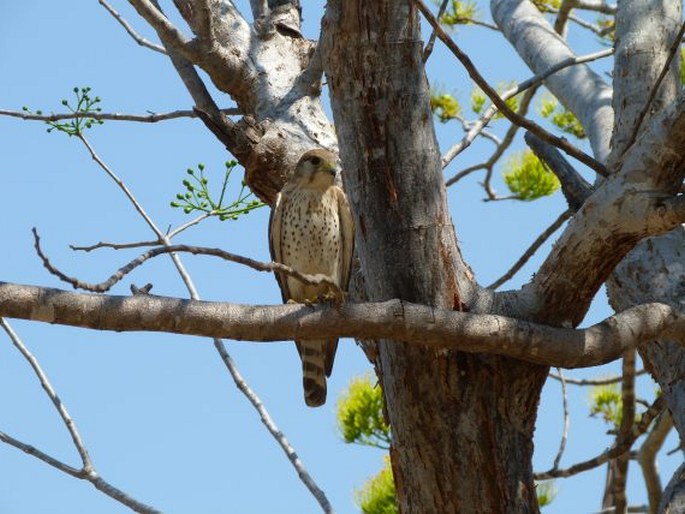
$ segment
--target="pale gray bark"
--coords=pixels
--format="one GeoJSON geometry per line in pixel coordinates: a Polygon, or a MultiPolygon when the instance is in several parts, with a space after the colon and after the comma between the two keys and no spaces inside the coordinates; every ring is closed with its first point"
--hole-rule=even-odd
{"type": "Polygon", "coordinates": [[[585,329],[556,328],[498,315],[461,312],[446,308],[433,307],[396,300],[335,306],[305,306],[296,304],[257,306],[180,299],[139,293],[129,297],[73,293],[62,290],[0,282],[0,316],[101,330],[128,331],[151,331],[252,341],[272,341],[340,337],[362,337],[391,339],[433,347],[437,351],[451,348],[466,352],[509,356],[535,363],[568,368],[595,366],[616,359],[626,350],[664,334],[679,338],[685,330],[685,313],[668,305],[655,303],[636,306],[585,329]]]}
{"type": "Polygon", "coordinates": [[[208,11],[190,8],[180,10],[196,36],[193,40],[185,39],[148,0],[130,0],[139,13],[154,27],[163,43],[181,57],[203,69],[209,75],[215,86],[232,97],[244,115],[245,130],[250,130],[251,144],[237,149],[230,142],[239,136],[230,133],[222,139],[245,167],[248,181],[253,190],[264,200],[271,203],[304,150],[319,146],[338,152],[335,134],[325,114],[319,97],[322,72],[314,44],[299,34],[299,6],[288,2],[276,2],[255,25],[249,25],[228,0],[208,0],[208,11]]]}
{"type": "MultiPolygon", "coordinates": [[[[596,159],[601,162],[605,162],[610,152],[610,137],[613,124],[613,112],[611,104],[612,90],[603,80],[586,65],[580,65],[563,70],[545,80],[545,84],[556,97],[571,111],[578,117],[588,136],[596,159]]],[[[538,73],[565,59],[577,57],[565,41],[558,35],[536,7],[528,0],[491,0],[491,10],[493,18],[506,37],[533,72],[538,73]]]]}
{"type": "MultiPolygon", "coordinates": [[[[605,103],[612,95],[610,89],[597,77],[577,69],[568,70],[566,78],[557,73],[546,82],[551,91],[579,118],[589,136],[596,157],[600,160],[609,159],[609,171],[623,173],[630,167],[647,180],[661,183],[659,188],[665,196],[679,189],[680,181],[666,177],[673,170],[681,170],[684,164],[679,160],[665,167],[659,162],[653,162],[648,154],[630,164],[630,160],[636,156],[635,148],[645,143],[645,134],[654,130],[652,141],[658,145],[664,134],[655,123],[643,122],[640,137],[630,150],[625,148],[635,128],[637,116],[644,107],[655,80],[663,68],[666,56],[681,23],[681,2],[620,2],[617,17],[617,55],[614,72],[613,109],[605,103]],[[608,138],[614,129],[610,146],[608,138]]],[[[682,257],[678,251],[685,243],[685,235],[680,228],[668,234],[642,242],[618,268],[609,283],[609,293],[614,308],[621,309],[646,301],[680,302],[684,291],[672,287],[683,282],[682,257]]],[[[565,43],[556,37],[537,9],[528,0],[493,0],[491,4],[494,18],[522,57],[535,72],[550,65],[549,59],[567,57],[568,49],[565,43]]],[[[676,417],[674,422],[682,437],[685,406],[685,388],[682,371],[685,367],[685,353],[679,346],[664,342],[653,345],[641,353],[648,366],[666,394],[669,407],[676,417]]],[[[676,92],[680,89],[675,61],[647,117],[661,117],[676,105],[676,92]]],[[[615,258],[612,263],[602,262],[596,263],[610,270],[618,263],[615,258]]],[[[672,150],[679,153],[678,144],[672,150]]],[[[684,488],[672,487],[673,492],[684,488]]]]}

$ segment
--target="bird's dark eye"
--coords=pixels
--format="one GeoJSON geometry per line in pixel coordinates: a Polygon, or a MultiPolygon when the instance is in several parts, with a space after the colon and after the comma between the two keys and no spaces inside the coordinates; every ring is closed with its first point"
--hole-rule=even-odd
{"type": "Polygon", "coordinates": [[[322,160],[318,157],[312,157],[311,159],[311,163],[315,166],[316,166],[320,165],[321,161],[322,160]]]}

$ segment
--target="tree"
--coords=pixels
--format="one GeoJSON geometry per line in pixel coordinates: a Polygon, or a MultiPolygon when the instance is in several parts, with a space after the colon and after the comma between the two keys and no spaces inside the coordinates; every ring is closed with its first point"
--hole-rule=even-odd
{"type": "MultiPolygon", "coordinates": [[[[356,217],[359,267],[349,303],[339,308],[286,306],[260,307],[190,302],[153,296],[139,290],[131,297],[91,296],[6,283],[0,285],[0,315],[108,330],[149,330],[253,340],[277,340],[296,336],[353,336],[361,340],[381,382],[392,433],[391,460],[401,512],[537,512],[531,457],[538,402],[551,365],[571,368],[604,363],[624,355],[623,414],[615,448],[625,450],[627,442],[667,405],[678,433],[683,435],[683,350],[677,341],[682,333],[680,255],[683,215],[682,182],[683,126],[677,47],[682,37],[680,3],[644,3],[578,6],[616,15],[613,81],[611,85],[579,60],[561,37],[572,6],[560,4],[553,29],[542,11],[550,11],[550,5],[492,0],[493,21],[535,74],[545,74],[545,86],[578,121],[592,146],[592,157],[523,117],[527,107],[522,99],[515,113],[486,81],[421,1],[375,2],[331,1],[327,4],[318,45],[302,37],[300,2],[250,2],[254,22],[250,24],[230,2],[177,0],[174,4],[194,35],[191,40],[151,0],[129,1],[152,28],[192,97],[194,113],[245,168],[247,184],[259,198],[269,204],[303,151],[317,145],[339,150],[344,169],[343,181],[356,217]],[[436,139],[424,62],[430,53],[420,35],[421,15],[430,23],[436,35],[465,67],[486,96],[507,119],[529,131],[531,146],[557,175],[570,205],[569,224],[527,285],[517,290],[498,292],[480,286],[460,250],[450,216],[442,168],[483,129],[483,117],[456,149],[441,157],[436,139]],[[664,393],[636,424],[631,396],[635,346],[664,393]],[[575,330],[604,282],[618,315],[588,329],[575,330]],[[197,72],[198,68],[235,101],[238,109],[223,113],[197,72]],[[558,147],[593,170],[598,178],[591,187],[551,146],[558,147]],[[334,132],[320,98],[324,71],[333,111],[334,132]]],[[[627,453],[614,451],[609,503],[623,513],[627,453]]],[[[662,502],[662,511],[677,512],[682,502],[682,468],[674,476],[662,502]]],[[[151,254],[199,250],[173,245],[167,235],[149,220],[157,238],[151,254]]],[[[106,489],[82,453],[83,469],[68,471],[106,489]]],[[[58,119],[31,111],[21,116],[61,123],[58,119]]],[[[97,120],[103,117],[87,109],[75,119],[97,120]]],[[[326,510],[327,503],[315,484],[308,484],[326,510]]],[[[72,133],[90,149],[80,126],[72,133]]],[[[191,297],[198,298],[190,281],[185,277],[191,297]]],[[[247,261],[222,253],[225,259],[247,261]]]]}

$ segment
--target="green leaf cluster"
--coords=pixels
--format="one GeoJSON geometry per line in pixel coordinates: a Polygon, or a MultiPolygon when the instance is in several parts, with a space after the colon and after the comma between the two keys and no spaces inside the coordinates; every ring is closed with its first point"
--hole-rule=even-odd
{"type": "Polygon", "coordinates": [[[386,455],[384,468],[375,476],[370,478],[356,493],[356,501],[363,514],[396,514],[399,512],[397,506],[395,484],[389,459],[386,455]]]}
{"type": "Polygon", "coordinates": [[[622,404],[622,397],[618,385],[614,384],[596,386],[592,387],[589,393],[590,397],[590,415],[594,417],[599,416],[606,422],[613,425],[616,428],[620,427],[623,413],[622,404]]]}
{"type": "Polygon", "coordinates": [[[542,508],[552,503],[558,492],[553,480],[546,481],[536,482],[536,494],[539,506],[542,508]]]}
{"type": "Polygon", "coordinates": [[[449,4],[445,12],[442,16],[440,20],[442,24],[452,27],[456,25],[462,25],[469,24],[476,20],[478,15],[477,7],[475,2],[464,2],[457,0],[452,0],[449,4]]]}
{"type": "Polygon", "coordinates": [[[509,161],[508,166],[508,170],[504,172],[504,180],[510,190],[518,199],[526,201],[531,201],[541,197],[551,195],[559,189],[560,185],[559,181],[555,175],[546,168],[533,152],[529,150],[526,150],[513,156],[509,161]]]}
{"type": "MultiPolygon", "coordinates": [[[[487,98],[484,92],[477,85],[472,91],[470,96],[471,102],[471,108],[474,113],[481,114],[484,108],[487,98]]],[[[516,95],[505,100],[505,103],[512,111],[517,112],[519,109],[519,95],[516,95]]],[[[516,83],[511,82],[507,83],[500,83],[496,88],[496,90],[500,96],[506,91],[514,87],[516,83]]],[[[497,111],[492,119],[501,119],[505,116],[499,111],[497,111]]]]}
{"type": "Polygon", "coordinates": [[[680,64],[679,62],[680,70],[680,80],[681,86],[685,84],[685,48],[681,48],[680,51],[680,64]]]}
{"type": "Polygon", "coordinates": [[[543,13],[557,11],[561,5],[561,0],[532,0],[533,3],[538,10],[543,13]]]}
{"type": "Polygon", "coordinates": [[[551,120],[553,124],[559,128],[564,132],[572,135],[579,139],[585,138],[586,134],[582,126],[579,121],[572,112],[568,110],[564,107],[558,104],[557,100],[551,97],[547,97],[541,102],[540,113],[543,117],[551,120]]]}
{"type": "Polygon", "coordinates": [[[231,174],[238,164],[236,161],[227,161],[225,165],[224,177],[218,199],[213,196],[209,189],[209,180],[205,174],[205,167],[203,163],[198,164],[198,170],[191,168],[186,169],[188,177],[182,181],[185,192],[176,194],[176,199],[170,203],[171,207],[183,209],[186,214],[196,211],[218,216],[221,221],[229,220],[236,220],[241,216],[266,205],[260,201],[254,198],[253,194],[243,181],[236,199],[224,205],[226,191],[231,174]]]}
{"type": "Polygon", "coordinates": [[[597,23],[603,33],[600,37],[600,42],[605,44],[609,44],[613,45],[616,39],[615,34],[615,18],[602,15],[598,18],[597,23]]]}
{"type": "MultiPolygon", "coordinates": [[[[101,99],[97,96],[93,97],[90,95],[91,87],[74,87],[73,92],[75,96],[75,104],[73,105],[67,99],[63,99],[61,102],[71,113],[78,114],[98,113],[102,111],[100,105],[101,99]]],[[[48,134],[54,130],[65,133],[70,136],[79,136],[85,129],[89,129],[96,125],[102,125],[105,121],[87,117],[80,117],[67,121],[49,121],[45,122],[51,127],[47,129],[48,134]]],[[[29,113],[33,113],[27,106],[23,106],[23,111],[29,113]]],[[[34,112],[39,116],[43,114],[41,110],[34,112]]]]}
{"type": "Polygon", "coordinates": [[[432,91],[430,98],[430,106],[431,110],[443,124],[459,116],[461,112],[461,108],[457,99],[452,95],[448,93],[433,93],[432,91]]]}
{"type": "Polygon", "coordinates": [[[391,438],[390,427],[386,424],[383,414],[383,395],[380,387],[372,385],[370,375],[353,378],[348,387],[347,392],[342,394],[338,400],[337,407],[337,415],[338,427],[345,443],[353,443],[385,449],[389,448],[391,438]]]}

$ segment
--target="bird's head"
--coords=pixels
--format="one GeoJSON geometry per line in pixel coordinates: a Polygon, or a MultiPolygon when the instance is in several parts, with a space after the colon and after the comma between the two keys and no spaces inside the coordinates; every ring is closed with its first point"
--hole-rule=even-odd
{"type": "Polygon", "coordinates": [[[306,152],[302,155],[297,165],[291,181],[295,186],[324,191],[334,184],[336,174],[338,169],[337,158],[331,152],[321,149],[314,149],[306,152]]]}

